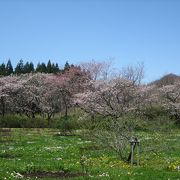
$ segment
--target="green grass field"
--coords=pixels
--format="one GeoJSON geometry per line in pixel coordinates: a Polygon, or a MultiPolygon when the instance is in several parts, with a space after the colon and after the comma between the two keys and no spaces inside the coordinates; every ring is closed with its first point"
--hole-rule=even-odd
{"type": "Polygon", "coordinates": [[[140,166],[138,167],[135,165],[132,167],[128,164],[120,160],[114,152],[97,146],[90,141],[82,140],[79,135],[73,136],[59,136],[57,130],[49,129],[12,129],[9,131],[1,132],[0,145],[0,179],[39,179],[43,177],[42,179],[61,179],[65,178],[80,179],[115,179],[152,180],[162,179],[165,180],[176,180],[180,179],[180,130],[175,129],[171,132],[163,133],[164,134],[157,133],[139,132],[137,133],[140,138],[140,166]]]}

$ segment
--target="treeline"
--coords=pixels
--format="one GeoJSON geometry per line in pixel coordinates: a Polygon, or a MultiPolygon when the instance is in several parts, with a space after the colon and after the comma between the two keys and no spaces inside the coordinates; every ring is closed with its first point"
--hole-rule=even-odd
{"type": "Polygon", "coordinates": [[[61,70],[60,68],[58,64],[59,63],[52,63],[50,59],[46,65],[44,62],[40,63],[38,63],[36,67],[34,66],[33,62],[28,62],[28,60],[25,64],[22,59],[19,61],[15,67],[14,69],[13,66],[10,59],[9,59],[6,65],[5,63],[0,64],[0,76],[8,76],[12,74],[20,75],[21,74],[32,73],[36,72],[47,73],[52,73],[56,74],[57,73],[62,72],[69,69],[70,67],[74,67],[73,63],[71,66],[67,61],[65,64],[63,68],[61,70]]]}

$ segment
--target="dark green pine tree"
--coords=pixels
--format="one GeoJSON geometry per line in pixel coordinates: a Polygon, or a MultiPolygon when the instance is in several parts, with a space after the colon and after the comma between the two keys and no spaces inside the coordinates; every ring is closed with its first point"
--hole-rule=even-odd
{"type": "Polygon", "coordinates": [[[29,70],[29,62],[26,62],[24,66],[24,73],[30,73],[29,70]]]}
{"type": "Polygon", "coordinates": [[[37,72],[41,72],[41,64],[38,62],[37,66],[35,71],[37,72]]]}
{"type": "Polygon", "coordinates": [[[31,61],[29,65],[29,70],[30,72],[34,72],[35,71],[34,66],[34,65],[31,61]]]}
{"type": "Polygon", "coordinates": [[[24,66],[24,73],[30,73],[34,72],[34,66],[32,62],[28,63],[30,62],[26,62],[26,64],[24,66]]]}
{"type": "Polygon", "coordinates": [[[47,64],[47,73],[52,73],[52,65],[50,59],[47,64]]]}
{"type": "Polygon", "coordinates": [[[56,64],[52,63],[51,66],[51,72],[55,74],[59,72],[59,70],[60,72],[59,67],[57,63],[56,64]]]}
{"type": "Polygon", "coordinates": [[[55,73],[61,72],[60,71],[60,69],[58,63],[56,63],[55,68],[55,73]]]}
{"type": "Polygon", "coordinates": [[[70,69],[70,65],[69,64],[67,60],[64,66],[64,71],[65,71],[70,69]]]}
{"type": "Polygon", "coordinates": [[[13,67],[11,63],[11,60],[9,59],[6,65],[6,75],[10,75],[13,74],[13,67]]]}
{"type": "Polygon", "coordinates": [[[22,58],[16,66],[15,70],[15,74],[19,74],[17,75],[22,74],[24,73],[24,66],[22,58]]]}
{"type": "Polygon", "coordinates": [[[51,71],[52,73],[56,73],[56,68],[54,63],[52,63],[51,66],[51,71]]]}
{"type": "Polygon", "coordinates": [[[6,74],[6,67],[4,63],[3,62],[0,66],[0,74],[1,76],[5,76],[6,74]]]}
{"type": "Polygon", "coordinates": [[[38,63],[36,68],[36,72],[47,73],[47,68],[45,64],[46,63],[40,63],[42,64],[38,63]]]}

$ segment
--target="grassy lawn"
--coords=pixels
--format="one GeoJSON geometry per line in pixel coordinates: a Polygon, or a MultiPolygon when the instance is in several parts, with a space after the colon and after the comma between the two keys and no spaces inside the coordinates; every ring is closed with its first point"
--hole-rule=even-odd
{"type": "Polygon", "coordinates": [[[56,176],[59,176],[76,179],[121,179],[146,180],[150,179],[154,180],[161,179],[180,179],[180,130],[174,130],[170,132],[162,134],[158,133],[139,132],[137,133],[140,138],[140,143],[141,147],[140,152],[140,167],[136,166],[132,167],[118,159],[117,155],[113,152],[109,150],[101,148],[89,141],[84,140],[77,136],[59,136],[57,130],[47,129],[11,129],[11,132],[1,132],[0,147],[0,179],[16,179],[20,178],[25,179],[40,179],[40,175],[47,176],[42,179],[61,179],[56,176]]]}

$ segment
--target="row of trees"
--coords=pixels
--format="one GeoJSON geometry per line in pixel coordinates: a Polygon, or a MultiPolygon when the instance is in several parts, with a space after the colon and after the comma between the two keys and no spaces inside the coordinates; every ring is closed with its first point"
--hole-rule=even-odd
{"type": "MultiPolygon", "coordinates": [[[[68,119],[68,112],[70,108],[78,108],[81,112],[78,120],[83,126],[91,137],[95,138],[104,145],[112,148],[119,154],[122,159],[126,157],[124,152],[127,152],[126,148],[130,139],[134,133],[134,129],[139,125],[137,119],[140,119],[144,122],[151,122],[152,118],[151,113],[153,109],[157,110],[156,107],[159,109],[155,118],[154,124],[157,122],[157,117],[160,111],[165,112],[167,117],[174,119],[176,123],[180,123],[180,79],[177,78],[173,83],[168,83],[162,86],[157,85],[156,83],[146,85],[140,84],[144,74],[143,64],[139,64],[136,66],[128,66],[117,73],[116,74],[112,73],[112,69],[109,62],[98,62],[92,61],[90,62],[83,63],[79,66],[69,67],[64,73],[50,74],[45,73],[23,74],[19,76],[8,76],[0,78],[0,112],[2,116],[9,113],[12,114],[16,113],[20,114],[24,114],[33,119],[34,119],[37,114],[47,119],[48,119],[49,124],[54,114],[60,112],[64,114],[65,119],[68,119]]],[[[166,120],[163,117],[162,121],[166,120]]]]}
{"type": "MultiPolygon", "coordinates": [[[[67,70],[63,73],[54,74],[38,73],[22,74],[19,76],[8,76],[0,78],[0,84],[1,114],[5,115],[5,109],[12,109],[11,107],[5,108],[5,99],[13,100],[15,98],[21,103],[24,99],[28,102],[17,108],[15,108],[17,112],[25,113],[29,115],[25,110],[29,106],[28,103],[33,101],[27,99],[31,98],[40,102],[41,96],[55,98],[52,100],[49,99],[49,103],[56,104],[54,101],[58,101],[68,95],[71,97],[76,99],[76,104],[80,105],[83,104],[82,107],[86,112],[91,112],[92,114],[97,114],[106,116],[110,116],[118,118],[129,111],[139,110],[138,113],[143,115],[142,107],[144,107],[154,104],[165,107],[168,110],[172,109],[171,114],[174,114],[179,119],[179,102],[180,94],[179,89],[180,83],[178,78],[173,84],[167,84],[163,86],[156,84],[142,85],[141,81],[143,77],[143,67],[141,64],[136,66],[129,66],[123,69],[117,74],[112,77],[110,69],[109,63],[101,63],[101,67],[99,62],[91,61],[93,62],[84,63],[79,66],[66,66],[67,70]],[[56,97],[59,91],[65,88],[63,97],[56,97]],[[13,94],[14,88],[17,92],[13,94]],[[25,97],[26,93],[30,93],[25,97]],[[54,94],[50,93],[54,92],[54,94]]],[[[45,107],[47,103],[41,101],[41,106],[45,107]]],[[[32,117],[37,113],[32,110],[26,110],[30,112],[33,112],[32,117]]],[[[15,101],[10,101],[9,106],[13,106],[15,101]]],[[[53,110],[53,114],[59,110],[53,110]]],[[[66,104],[65,100],[62,101],[66,104]]]]}
{"type": "Polygon", "coordinates": [[[58,75],[52,74],[39,73],[31,74],[25,74],[18,76],[8,76],[0,78],[0,109],[1,115],[18,113],[19,114],[24,114],[31,118],[35,118],[36,115],[39,114],[48,119],[48,123],[54,114],[60,112],[64,112],[66,119],[68,114],[68,110],[72,105],[72,97],[74,93],[80,92],[84,89],[82,86],[88,79],[85,73],[84,73],[77,67],[72,67],[68,70],[63,73],[56,74],[58,75]]]}
{"type": "Polygon", "coordinates": [[[71,67],[73,67],[73,65],[69,65],[69,64],[70,63],[66,62],[63,69],[60,69],[58,63],[55,64],[53,63],[49,60],[47,64],[43,63],[38,63],[36,68],[35,68],[33,63],[31,62],[27,62],[24,64],[23,60],[20,60],[17,64],[15,68],[13,68],[11,61],[12,60],[8,60],[7,64],[4,63],[0,64],[0,75],[3,76],[8,76],[14,74],[18,75],[23,74],[35,72],[48,73],[56,73],[64,71],[70,68],[71,67]]]}
{"type": "MultiPolygon", "coordinates": [[[[129,141],[132,137],[136,137],[135,129],[140,127],[143,128],[147,128],[154,131],[161,126],[165,125],[166,129],[169,124],[175,123],[180,124],[180,79],[178,79],[172,84],[168,84],[161,86],[155,84],[147,85],[142,85],[138,83],[134,83],[133,79],[138,79],[137,77],[142,69],[133,69],[131,67],[129,72],[132,78],[130,81],[128,78],[120,77],[116,77],[110,80],[106,80],[94,81],[91,87],[88,91],[82,93],[76,94],[76,102],[79,106],[85,113],[81,116],[81,120],[84,124],[85,128],[89,130],[88,134],[90,134],[93,139],[105,146],[109,147],[115,150],[119,155],[122,159],[127,160],[127,149],[129,145],[129,141]]],[[[129,67],[126,71],[127,76],[129,67]]]]}

